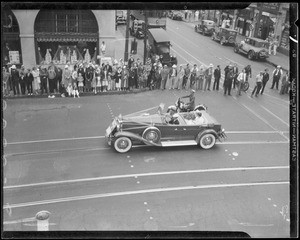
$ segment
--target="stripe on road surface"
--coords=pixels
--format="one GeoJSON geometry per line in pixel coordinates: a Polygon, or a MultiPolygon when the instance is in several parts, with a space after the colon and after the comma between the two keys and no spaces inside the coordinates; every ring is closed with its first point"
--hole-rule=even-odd
{"type": "MultiPolygon", "coordinates": [[[[27,144],[30,143],[38,143],[49,142],[64,141],[81,140],[98,139],[105,138],[105,136],[92,136],[90,137],[85,137],[73,138],[55,139],[36,140],[28,141],[16,142],[12,142],[6,144],[8,145],[27,144]]],[[[254,133],[265,134],[275,133],[279,133],[279,131],[226,131],[226,134],[250,134],[254,133]]],[[[284,133],[288,133],[288,131],[281,131],[284,133]]]]}
{"type": "Polygon", "coordinates": [[[182,174],[197,173],[216,172],[235,171],[256,170],[268,170],[285,169],[289,169],[289,166],[272,166],[270,167],[245,167],[229,168],[207,169],[191,170],[179,171],[161,172],[132,174],[122,175],[108,176],[91,178],[77,179],[61,181],[42,182],[42,183],[27,184],[10,186],[3,187],[5,191],[6,190],[15,189],[17,188],[32,187],[50,185],[54,185],[72,183],[95,181],[114,179],[128,178],[135,177],[141,177],[152,176],[165,175],[182,174]]]}
{"type": "Polygon", "coordinates": [[[14,204],[10,204],[9,206],[5,205],[3,209],[9,208],[11,209],[16,208],[27,207],[31,206],[44,205],[58,203],[74,201],[87,200],[100,198],[120,196],[143,194],[163,192],[173,191],[192,190],[204,189],[221,188],[245,187],[261,186],[278,185],[290,184],[290,181],[279,181],[277,182],[264,182],[250,183],[228,184],[216,184],[212,185],[194,186],[177,187],[169,188],[160,188],[144,190],[130,191],[112,193],[98,194],[79,196],[70,197],[64,198],[60,198],[47,200],[31,202],[14,204]]]}

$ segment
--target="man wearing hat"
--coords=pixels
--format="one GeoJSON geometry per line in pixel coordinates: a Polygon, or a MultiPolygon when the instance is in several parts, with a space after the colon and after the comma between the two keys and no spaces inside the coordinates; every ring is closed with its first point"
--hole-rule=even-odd
{"type": "Polygon", "coordinates": [[[19,82],[21,89],[22,96],[23,95],[25,95],[26,86],[25,77],[26,71],[24,65],[22,65],[20,70],[19,75],[20,75],[19,82]]]}
{"type": "Polygon", "coordinates": [[[19,85],[19,71],[17,70],[15,65],[12,65],[11,70],[11,76],[12,84],[14,95],[18,95],[20,94],[19,85]]]}
{"type": "Polygon", "coordinates": [[[217,67],[214,71],[214,79],[213,90],[215,90],[215,88],[218,92],[219,88],[219,81],[221,77],[221,72],[220,65],[217,65],[217,67]]]}
{"type": "Polygon", "coordinates": [[[164,65],[164,68],[162,69],[161,76],[162,76],[160,88],[161,90],[165,90],[166,84],[168,78],[169,70],[167,66],[168,65],[164,65]]]}
{"type": "Polygon", "coordinates": [[[170,70],[169,75],[170,82],[169,87],[169,89],[174,89],[175,87],[177,75],[177,66],[174,64],[170,70]]]}
{"type": "Polygon", "coordinates": [[[195,90],[193,89],[191,89],[191,91],[189,95],[181,97],[182,98],[189,98],[189,102],[185,104],[185,108],[186,107],[188,111],[193,111],[195,107],[195,95],[194,97],[195,90]]]}
{"type": "Polygon", "coordinates": [[[233,66],[231,65],[229,65],[228,68],[227,73],[225,77],[224,84],[224,94],[225,96],[228,91],[228,95],[231,96],[231,90],[232,82],[234,78],[233,70],[233,66]]]}
{"type": "Polygon", "coordinates": [[[258,97],[258,93],[260,92],[262,85],[263,73],[265,72],[261,71],[260,72],[256,77],[256,85],[253,90],[251,94],[251,96],[252,98],[255,92],[255,96],[258,97]]]}
{"type": "Polygon", "coordinates": [[[209,92],[210,91],[211,79],[212,79],[213,69],[213,64],[210,64],[208,68],[207,68],[205,72],[206,78],[206,79],[204,87],[204,91],[206,91],[206,88],[209,92]]]}
{"type": "Polygon", "coordinates": [[[273,79],[271,89],[273,89],[276,83],[276,89],[278,90],[279,81],[281,77],[283,74],[282,70],[280,65],[278,65],[276,69],[273,72],[273,79]]]}

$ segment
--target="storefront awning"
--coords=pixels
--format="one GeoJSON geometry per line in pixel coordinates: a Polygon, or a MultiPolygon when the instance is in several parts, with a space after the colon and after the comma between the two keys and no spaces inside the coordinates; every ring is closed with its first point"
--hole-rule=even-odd
{"type": "Polygon", "coordinates": [[[38,32],[40,33],[35,33],[35,36],[38,42],[97,42],[98,40],[98,33],[44,33],[38,32]]]}

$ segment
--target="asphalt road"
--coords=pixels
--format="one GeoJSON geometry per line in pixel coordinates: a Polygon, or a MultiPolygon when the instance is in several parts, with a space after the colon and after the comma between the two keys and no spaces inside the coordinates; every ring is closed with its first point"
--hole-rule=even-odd
{"type": "MultiPolygon", "coordinates": [[[[211,150],[203,150],[197,147],[171,147],[167,148],[137,147],[125,154],[117,154],[104,142],[104,134],[113,117],[122,113],[123,115],[159,105],[162,101],[168,106],[175,103],[177,97],[184,95],[186,91],[151,91],[134,94],[81,97],[80,99],[66,98],[44,99],[8,99],[3,118],[8,122],[3,134],[7,143],[4,149],[4,216],[4,230],[35,231],[37,227],[34,217],[39,210],[51,211],[49,230],[111,230],[232,231],[244,231],[252,237],[288,237],[290,225],[289,210],[289,106],[287,96],[282,96],[266,87],[266,94],[257,98],[251,98],[246,94],[240,97],[230,96],[223,96],[222,91],[196,92],[196,102],[207,104],[209,113],[217,119],[225,129],[228,137],[226,141],[218,144],[211,150]]],[[[226,65],[226,57],[245,66],[249,61],[246,57],[233,53],[232,47],[224,47],[208,38],[196,33],[184,23],[169,20],[167,28],[168,33],[174,38],[173,49],[179,59],[179,64],[188,61],[226,65]]],[[[255,74],[266,66],[264,62],[251,62],[255,74]]]]}

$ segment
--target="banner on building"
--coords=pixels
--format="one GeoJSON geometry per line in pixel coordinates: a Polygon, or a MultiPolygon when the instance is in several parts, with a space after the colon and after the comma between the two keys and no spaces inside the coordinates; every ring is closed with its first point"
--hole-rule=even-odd
{"type": "Polygon", "coordinates": [[[106,62],[107,63],[112,66],[113,65],[112,60],[112,58],[110,57],[101,57],[100,60],[100,66],[102,66],[103,62],[106,66],[106,62]]]}
{"type": "Polygon", "coordinates": [[[13,64],[20,64],[20,60],[19,51],[9,51],[9,55],[10,63],[13,64]]]}

